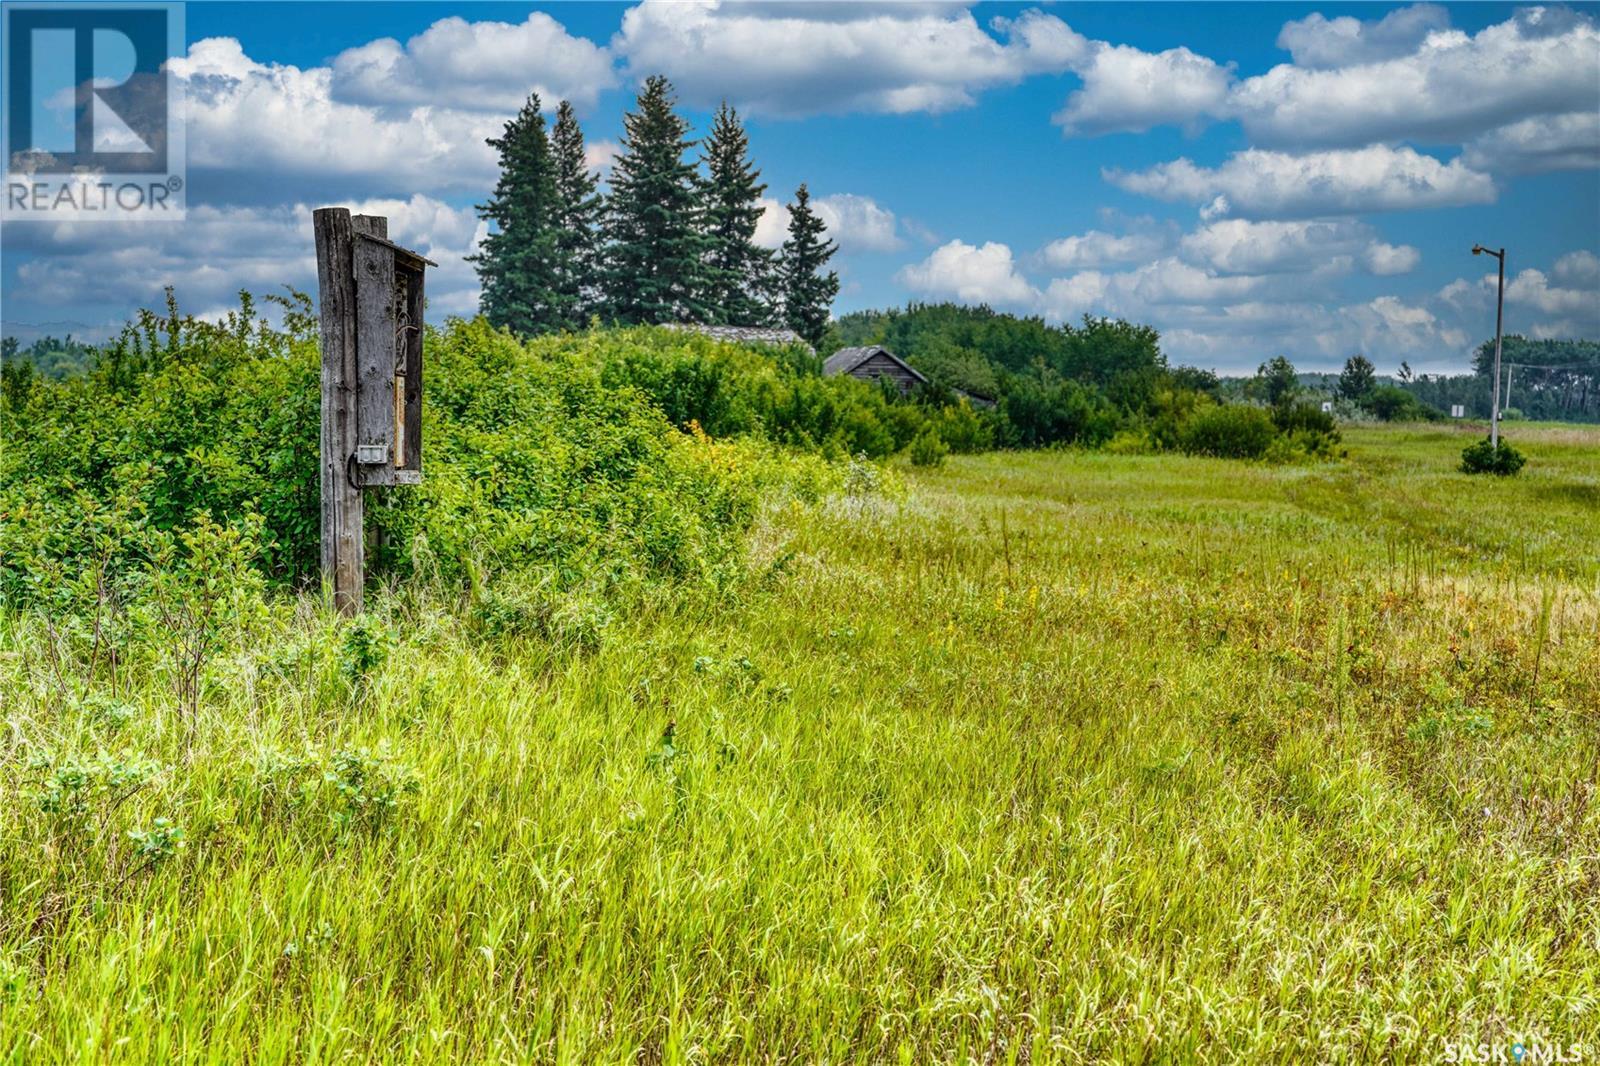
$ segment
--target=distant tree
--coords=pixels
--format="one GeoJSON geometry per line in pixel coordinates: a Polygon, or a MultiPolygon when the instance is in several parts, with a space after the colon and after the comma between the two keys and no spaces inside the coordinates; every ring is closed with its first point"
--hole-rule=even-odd
{"type": "Polygon", "coordinates": [[[1364,397],[1365,406],[1381,421],[1421,421],[1438,415],[1404,389],[1393,385],[1374,386],[1364,397]]]}
{"type": "Polygon", "coordinates": [[[479,307],[491,323],[527,335],[559,329],[566,323],[560,290],[556,225],[557,203],[554,164],[538,95],[531,94],[517,115],[505,124],[503,136],[486,141],[499,152],[501,174],[490,201],[478,207],[479,215],[496,227],[484,239],[480,253],[467,258],[476,265],[482,288],[479,307]]]}
{"type": "Polygon", "coordinates": [[[1169,369],[1170,383],[1177,388],[1210,395],[1215,398],[1220,397],[1222,385],[1218,375],[1213,371],[1187,366],[1180,366],[1169,369]]]}
{"type": "Polygon", "coordinates": [[[624,324],[706,321],[707,307],[703,298],[703,262],[708,242],[702,233],[699,216],[699,182],[693,166],[684,159],[694,142],[687,137],[688,124],[675,112],[671,84],[659,74],[644,81],[634,111],[625,115],[622,151],[613,165],[603,231],[606,243],[603,282],[605,315],[624,324]]]}
{"type": "Polygon", "coordinates": [[[1125,410],[1137,409],[1146,405],[1154,394],[1167,370],[1166,359],[1160,348],[1158,330],[1150,326],[1107,317],[1085,315],[1078,327],[1064,327],[1063,356],[1057,368],[1067,377],[1100,385],[1113,402],[1125,410]]]}
{"type": "Polygon", "coordinates": [[[1291,403],[1298,392],[1297,372],[1288,358],[1280,355],[1260,365],[1257,372],[1255,384],[1262,398],[1274,406],[1291,403]]]}
{"type": "Polygon", "coordinates": [[[767,185],[758,181],[760,174],[748,160],[748,137],[736,112],[724,102],[716,113],[710,136],[703,145],[708,176],[703,191],[702,221],[709,244],[705,265],[704,296],[712,324],[752,325],[766,323],[774,317],[766,296],[772,285],[773,253],[754,244],[754,236],[763,211],[758,202],[767,185]]]}
{"type": "Polygon", "coordinates": [[[590,169],[586,159],[583,133],[569,102],[561,101],[551,136],[554,165],[557,281],[556,288],[563,328],[582,329],[597,309],[599,262],[599,230],[603,201],[598,194],[598,176],[590,169]]]}
{"type": "Polygon", "coordinates": [[[1340,396],[1353,402],[1361,402],[1371,394],[1376,384],[1375,367],[1365,356],[1357,354],[1347,360],[1339,377],[1338,389],[1340,396]]]}
{"type": "Polygon", "coordinates": [[[1410,383],[1415,380],[1415,376],[1407,361],[1402,361],[1399,368],[1397,376],[1400,381],[1404,383],[1410,383]]]}
{"type": "Polygon", "coordinates": [[[796,191],[795,202],[789,205],[789,237],[783,244],[780,256],[784,318],[787,325],[814,346],[820,344],[827,329],[831,305],[839,290],[840,283],[836,272],[822,270],[837,250],[837,245],[824,238],[824,222],[810,207],[808,188],[803,182],[796,191]]]}

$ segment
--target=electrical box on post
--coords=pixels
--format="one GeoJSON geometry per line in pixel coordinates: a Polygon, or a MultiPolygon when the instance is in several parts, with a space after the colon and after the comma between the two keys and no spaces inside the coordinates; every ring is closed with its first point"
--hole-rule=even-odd
{"type": "Polygon", "coordinates": [[[319,479],[321,511],[321,568],[336,608],[347,615],[361,613],[365,572],[364,488],[416,484],[421,482],[424,274],[431,261],[388,240],[386,217],[352,214],[347,208],[329,207],[312,212],[318,272],[321,351],[319,479]]]}
{"type": "Polygon", "coordinates": [[[431,261],[378,235],[357,229],[353,236],[353,266],[356,320],[355,445],[350,468],[352,482],[362,486],[382,486],[420,483],[421,478],[424,272],[431,261]]]}

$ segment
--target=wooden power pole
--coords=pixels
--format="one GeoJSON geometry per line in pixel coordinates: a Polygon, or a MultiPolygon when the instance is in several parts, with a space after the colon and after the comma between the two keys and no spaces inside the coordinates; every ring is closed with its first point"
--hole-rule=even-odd
{"type": "Polygon", "coordinates": [[[364,575],[364,487],[420,483],[423,274],[427,260],[388,241],[386,217],[353,215],[345,208],[321,208],[313,212],[320,304],[321,362],[320,486],[321,504],[321,569],[339,611],[350,616],[362,611],[364,575]]]}

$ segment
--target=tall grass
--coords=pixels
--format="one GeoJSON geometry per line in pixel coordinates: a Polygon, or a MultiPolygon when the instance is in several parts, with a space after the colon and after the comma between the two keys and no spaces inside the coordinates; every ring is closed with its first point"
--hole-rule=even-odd
{"type": "Polygon", "coordinates": [[[159,658],[87,694],[55,681],[51,634],[33,617],[1,617],[0,1059],[9,1062],[1041,1061],[1436,1060],[1447,1040],[1576,1042],[1600,1054],[1600,517],[1592,495],[1600,438],[1522,436],[1532,462],[1519,480],[1486,485],[1452,472],[1459,441],[1446,430],[1357,430],[1347,465],[1274,469],[1206,459],[1070,453],[953,457],[939,470],[903,471],[904,491],[885,492],[865,473],[837,497],[768,504],[750,536],[746,579],[710,590],[660,588],[600,624],[468,609],[409,585],[381,595],[362,624],[334,620],[311,598],[281,602],[210,660],[191,735],[159,658]]]}

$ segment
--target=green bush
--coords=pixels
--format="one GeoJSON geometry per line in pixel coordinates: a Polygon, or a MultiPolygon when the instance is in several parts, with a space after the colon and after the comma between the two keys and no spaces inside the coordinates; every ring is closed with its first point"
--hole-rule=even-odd
{"type": "Polygon", "coordinates": [[[1470,445],[1463,450],[1460,470],[1465,473],[1474,474],[1486,473],[1501,476],[1515,475],[1526,463],[1526,457],[1502,438],[1497,449],[1487,437],[1470,445]]]}
{"type": "Polygon", "coordinates": [[[1120,426],[1120,418],[1116,410],[1099,390],[1073,381],[1049,381],[1034,377],[1017,377],[1010,380],[1009,389],[999,405],[1005,444],[1015,447],[1040,447],[1059,443],[1098,446],[1111,438],[1120,426]]]}
{"type": "Polygon", "coordinates": [[[609,387],[638,389],[682,429],[695,424],[713,437],[752,435],[837,458],[860,454],[879,459],[904,449],[929,421],[956,450],[979,450],[992,444],[992,436],[965,404],[946,391],[915,400],[904,398],[887,382],[869,383],[847,376],[821,377],[814,358],[789,349],[759,350],[712,340],[697,334],[641,328],[590,335],[585,341],[585,353],[599,364],[602,379],[609,387]]]}
{"type": "Polygon", "coordinates": [[[1410,393],[1398,387],[1385,385],[1374,388],[1363,400],[1363,406],[1379,419],[1388,422],[1430,421],[1438,417],[1438,413],[1421,403],[1410,393]]]}
{"type": "Polygon", "coordinates": [[[934,467],[942,465],[949,451],[949,447],[939,435],[932,425],[925,425],[912,440],[907,449],[908,456],[912,464],[917,466],[934,467]]]}
{"type": "Polygon", "coordinates": [[[1178,445],[1185,453],[1235,459],[1257,459],[1265,457],[1279,433],[1271,415],[1264,408],[1242,405],[1226,405],[1199,410],[1183,427],[1178,445]]]}
{"type": "MultiPolygon", "coordinates": [[[[316,325],[303,303],[292,306],[285,332],[270,331],[245,308],[219,326],[185,318],[148,316],[103,353],[91,373],[59,382],[35,382],[3,410],[4,447],[0,449],[0,592],[8,602],[76,610],[112,595],[127,601],[140,595],[139,578],[151,561],[153,539],[197,530],[210,518],[228,528],[252,521],[253,565],[278,584],[310,585],[319,579],[318,356],[316,325]]],[[[602,380],[601,367],[630,350],[629,332],[543,339],[526,346],[478,321],[452,320],[427,336],[428,373],[422,486],[368,493],[369,575],[407,577],[419,572],[456,585],[479,584],[494,574],[534,568],[556,575],[556,585],[720,578],[735,558],[740,531],[754,515],[758,474],[727,462],[707,439],[676,430],[639,389],[602,380]]],[[[678,372],[667,377],[687,405],[703,382],[678,372]]],[[[731,398],[725,418],[739,417],[731,398]]]]}

